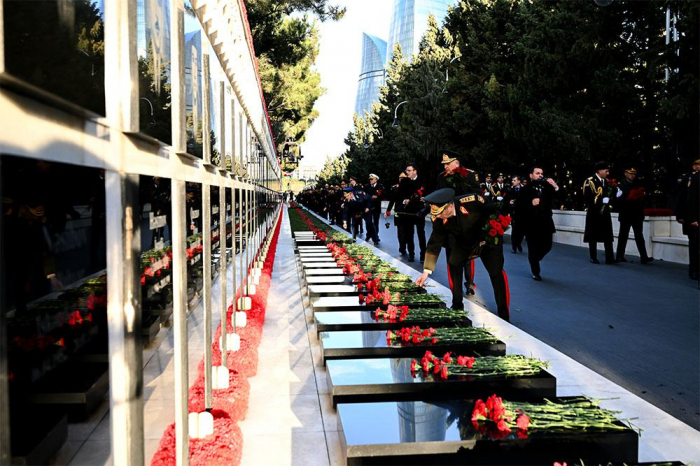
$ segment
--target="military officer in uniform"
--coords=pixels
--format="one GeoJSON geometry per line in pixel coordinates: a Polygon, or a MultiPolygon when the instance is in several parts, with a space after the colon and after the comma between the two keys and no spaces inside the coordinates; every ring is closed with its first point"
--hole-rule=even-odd
{"type": "Polygon", "coordinates": [[[610,205],[614,198],[619,196],[623,193],[612,186],[607,179],[609,172],[608,165],[604,162],[599,162],[595,164],[596,174],[588,178],[583,185],[583,192],[584,200],[587,210],[583,242],[589,244],[590,263],[600,264],[597,258],[597,242],[603,242],[605,249],[605,264],[614,264],[613,233],[610,205]]]}
{"type": "MultiPolygon", "coordinates": [[[[471,170],[461,166],[460,159],[461,155],[455,152],[448,150],[439,151],[444,169],[438,177],[437,186],[438,189],[447,188],[452,188],[457,196],[469,193],[478,193],[480,188],[478,174],[471,170]]],[[[474,260],[468,260],[464,268],[465,287],[468,295],[474,295],[474,260]]],[[[446,246],[446,256],[449,260],[451,250],[455,241],[455,237],[450,235],[449,242],[446,246]]],[[[448,276],[450,272],[448,266],[448,276]]]]}
{"type": "Polygon", "coordinates": [[[379,181],[379,177],[375,174],[369,174],[369,183],[365,186],[364,191],[371,197],[370,206],[370,212],[374,228],[378,238],[379,230],[379,219],[381,215],[381,203],[385,196],[384,187],[379,181]]]}
{"type": "Polygon", "coordinates": [[[367,194],[360,190],[354,189],[351,186],[344,189],[345,198],[343,210],[343,228],[347,230],[349,221],[351,222],[350,226],[354,238],[358,237],[358,231],[364,219],[367,229],[367,240],[373,239],[375,246],[378,242],[376,234],[373,228],[369,206],[371,198],[367,194]]]}
{"type": "Polygon", "coordinates": [[[509,295],[507,277],[503,268],[504,260],[502,242],[495,245],[486,242],[484,228],[493,209],[480,194],[474,193],[455,197],[455,191],[449,188],[445,188],[436,191],[425,197],[425,201],[430,205],[433,228],[427,247],[423,273],[416,281],[417,286],[423,286],[434,269],[442,247],[448,243],[450,235],[454,235],[457,240],[448,260],[450,269],[452,298],[452,308],[463,310],[461,278],[462,270],[466,261],[479,256],[490,276],[500,317],[509,322],[509,295]]]}
{"type": "Polygon", "coordinates": [[[689,246],[689,275],[691,279],[698,280],[700,272],[700,158],[693,161],[692,169],[692,173],[683,175],[679,181],[679,191],[676,206],[676,215],[677,221],[683,225],[683,233],[688,236],[689,246]]]}
{"type": "Polygon", "coordinates": [[[618,200],[616,206],[619,213],[618,221],[620,225],[616,258],[616,262],[628,262],[625,256],[625,252],[629,234],[630,228],[632,228],[635,238],[635,242],[640,255],[641,264],[646,264],[652,262],[653,258],[649,257],[647,253],[643,233],[644,209],[644,200],[646,196],[645,189],[637,179],[637,169],[630,167],[624,171],[625,178],[620,184],[621,196],[618,200]]]}
{"type": "Polygon", "coordinates": [[[501,203],[503,202],[509,187],[508,185],[504,183],[504,177],[503,173],[498,173],[496,183],[490,185],[491,202],[497,202],[501,203]]]}

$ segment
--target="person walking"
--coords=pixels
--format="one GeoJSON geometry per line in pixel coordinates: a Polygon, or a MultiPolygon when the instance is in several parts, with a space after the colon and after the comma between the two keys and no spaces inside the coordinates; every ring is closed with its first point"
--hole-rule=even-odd
{"type": "Polygon", "coordinates": [[[622,195],[620,191],[607,180],[609,173],[609,166],[604,162],[599,162],[595,164],[596,174],[588,178],[583,185],[583,195],[585,204],[587,208],[584,236],[583,241],[589,244],[590,263],[600,264],[597,258],[597,242],[603,242],[605,250],[605,264],[614,264],[613,234],[612,221],[610,210],[613,198],[622,195]]]}
{"type": "Polygon", "coordinates": [[[504,262],[502,240],[495,244],[486,241],[485,227],[490,219],[490,214],[496,212],[493,204],[486,204],[484,198],[478,194],[471,194],[455,197],[453,189],[445,188],[436,191],[425,197],[425,201],[430,204],[430,210],[433,223],[433,229],[428,243],[423,272],[415,282],[419,286],[423,286],[431,273],[434,271],[441,248],[447,244],[450,235],[454,235],[457,240],[448,260],[452,280],[450,284],[453,309],[464,309],[461,282],[461,273],[467,260],[480,257],[483,264],[489,274],[493,288],[499,316],[509,322],[509,294],[507,276],[503,268],[504,262]]]}
{"type": "Polygon", "coordinates": [[[637,169],[630,167],[624,171],[625,179],[620,183],[619,187],[622,193],[616,204],[619,215],[618,220],[620,225],[619,230],[616,258],[616,262],[628,262],[625,256],[625,252],[630,230],[632,228],[642,264],[646,264],[652,262],[653,258],[649,257],[647,253],[643,232],[645,189],[637,179],[637,169]]]}
{"type": "MultiPolygon", "coordinates": [[[[460,158],[461,154],[448,150],[440,150],[441,162],[444,168],[443,172],[439,173],[437,184],[437,189],[449,188],[453,189],[458,196],[468,194],[480,193],[479,177],[475,172],[466,168],[461,166],[460,158]]],[[[465,285],[467,295],[475,295],[474,276],[475,269],[473,260],[469,260],[465,263],[464,270],[465,285]]],[[[446,256],[449,260],[450,254],[456,240],[455,235],[450,235],[448,244],[446,246],[446,256]]],[[[448,265],[448,280],[451,281],[450,270],[448,265]]]]}
{"type": "Polygon", "coordinates": [[[364,189],[371,199],[370,204],[370,208],[371,218],[373,222],[374,229],[377,235],[378,241],[379,241],[378,234],[380,230],[379,225],[379,219],[381,215],[381,203],[384,198],[385,194],[384,186],[379,181],[379,177],[375,174],[369,174],[369,182],[364,189]]]}
{"type": "Polygon", "coordinates": [[[393,208],[394,210],[394,225],[396,229],[400,256],[406,256],[406,242],[404,237],[404,233],[402,225],[403,217],[401,217],[401,212],[403,209],[403,205],[399,196],[399,188],[403,179],[407,178],[406,173],[402,172],[399,175],[397,183],[391,187],[389,198],[389,203],[383,218],[387,219],[391,214],[393,208]]]}
{"type": "Polygon", "coordinates": [[[424,197],[425,187],[422,181],[418,176],[418,172],[415,164],[409,163],[406,167],[405,172],[407,176],[399,187],[399,197],[403,206],[401,214],[403,218],[402,223],[404,230],[404,235],[409,255],[408,262],[413,262],[415,259],[415,252],[414,231],[418,237],[420,256],[420,262],[424,260],[426,246],[425,229],[425,218],[420,214],[424,207],[423,195],[424,197]]]}
{"type": "Polygon", "coordinates": [[[522,211],[522,217],[524,221],[524,233],[528,247],[528,260],[530,265],[532,276],[535,281],[542,281],[540,261],[551,251],[553,242],[553,235],[556,231],[553,219],[552,207],[555,195],[559,188],[555,181],[550,178],[544,178],[543,169],[535,166],[530,169],[530,182],[521,192],[519,198],[519,207],[522,211]]]}
{"type": "Polygon", "coordinates": [[[378,243],[376,233],[373,228],[369,206],[371,198],[361,190],[348,187],[345,190],[345,199],[343,211],[343,228],[347,230],[350,222],[353,239],[357,238],[363,219],[367,229],[367,241],[372,239],[375,245],[378,243]]]}
{"type": "Polygon", "coordinates": [[[684,175],[679,179],[679,191],[676,206],[676,220],[683,225],[683,233],[688,237],[689,251],[689,275],[692,280],[699,280],[700,276],[700,159],[696,159],[692,165],[692,173],[684,175]]]}
{"type": "Polygon", "coordinates": [[[511,186],[508,191],[506,198],[508,199],[506,211],[510,214],[512,219],[511,228],[511,252],[514,253],[523,252],[522,243],[524,236],[524,225],[525,219],[523,218],[522,211],[518,204],[520,195],[524,186],[521,181],[521,177],[516,175],[511,178],[511,186]]]}

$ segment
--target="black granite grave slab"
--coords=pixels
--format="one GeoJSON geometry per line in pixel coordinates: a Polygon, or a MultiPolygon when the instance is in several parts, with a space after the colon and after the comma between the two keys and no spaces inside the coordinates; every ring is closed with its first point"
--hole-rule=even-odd
{"type": "Polygon", "coordinates": [[[332,254],[328,253],[320,252],[321,251],[317,252],[313,252],[309,253],[303,252],[299,254],[300,261],[301,260],[308,260],[313,258],[328,259],[333,259],[334,261],[332,254]]]}
{"type": "Polygon", "coordinates": [[[419,464],[550,465],[556,462],[574,464],[607,464],[613,462],[636,463],[638,459],[638,434],[632,430],[539,432],[531,431],[522,439],[515,431],[500,439],[495,439],[487,433],[479,433],[471,423],[472,402],[459,401],[443,402],[398,401],[392,402],[338,404],[338,411],[341,445],[347,465],[414,465],[419,464]]]}
{"type": "Polygon", "coordinates": [[[10,465],[32,465],[49,464],[66,440],[68,433],[67,416],[62,410],[50,407],[31,405],[23,406],[14,406],[10,408],[11,450],[12,456],[10,465]]]}
{"type": "Polygon", "coordinates": [[[301,265],[304,269],[327,268],[339,268],[339,265],[333,260],[327,261],[302,261],[301,265]]]}
{"type": "Polygon", "coordinates": [[[78,421],[86,418],[105,396],[109,389],[109,383],[108,364],[93,362],[68,362],[51,371],[31,387],[31,391],[25,395],[27,403],[62,406],[71,421],[78,421]]]}
{"type": "MultiPolygon", "coordinates": [[[[356,311],[365,311],[369,309],[374,310],[380,307],[384,309],[388,307],[380,303],[368,304],[370,305],[360,304],[359,296],[342,296],[338,297],[321,297],[312,303],[313,312],[333,312],[356,311]]],[[[426,303],[420,304],[420,307],[429,308],[443,308],[446,306],[441,302],[437,302],[433,303],[426,303]]]]}
{"type": "Polygon", "coordinates": [[[297,248],[298,252],[313,251],[329,251],[326,245],[317,245],[315,246],[300,246],[297,248]]]}
{"type": "Polygon", "coordinates": [[[514,401],[529,401],[556,396],[556,378],[544,370],[536,375],[517,377],[494,376],[488,377],[451,377],[445,380],[438,376],[424,375],[423,370],[416,372],[415,378],[411,372],[411,365],[415,358],[399,358],[383,359],[352,359],[327,361],[327,374],[333,405],[344,403],[390,401],[419,401],[486,398],[494,393],[506,399],[514,401]]]}
{"type": "Polygon", "coordinates": [[[350,296],[358,296],[357,286],[348,284],[343,285],[339,284],[327,284],[325,285],[308,285],[308,292],[311,298],[327,297],[350,296]]]}
{"type": "Polygon", "coordinates": [[[304,239],[298,238],[300,239],[296,239],[295,244],[296,247],[303,246],[324,246],[325,248],[325,243],[321,241],[312,239],[304,239]]]}
{"type": "Polygon", "coordinates": [[[432,351],[436,356],[441,357],[448,351],[464,356],[487,355],[505,355],[506,345],[501,340],[496,343],[456,343],[451,343],[402,346],[387,346],[386,331],[336,331],[334,332],[321,332],[319,336],[324,364],[327,360],[342,359],[415,357],[419,358],[423,356],[427,350],[432,351]]]}
{"type": "Polygon", "coordinates": [[[152,315],[144,315],[142,321],[142,331],[143,343],[145,347],[152,342],[156,337],[160,329],[161,319],[159,315],[152,315]]]}
{"type": "Polygon", "coordinates": [[[303,277],[314,276],[345,276],[344,272],[342,268],[334,267],[336,268],[315,268],[303,269],[303,277]]]}
{"type": "Polygon", "coordinates": [[[314,314],[317,332],[332,331],[349,331],[356,330],[360,331],[395,330],[412,325],[420,325],[424,327],[468,327],[472,326],[472,321],[465,316],[462,320],[449,322],[445,321],[431,320],[404,322],[385,322],[377,321],[372,318],[373,311],[366,310],[364,311],[338,312],[315,312],[314,314]]]}

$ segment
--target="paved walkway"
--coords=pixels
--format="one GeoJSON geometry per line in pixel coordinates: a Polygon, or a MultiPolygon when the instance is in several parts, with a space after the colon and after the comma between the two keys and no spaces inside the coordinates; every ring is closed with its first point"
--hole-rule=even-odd
{"type": "MultiPolygon", "coordinates": [[[[511,323],[700,431],[700,294],[697,283],[687,277],[687,266],[659,261],[642,266],[637,257],[627,255],[634,262],[609,266],[589,264],[587,249],[555,243],[552,252],[542,261],[542,283],[532,280],[527,258],[527,245],[524,243],[524,253],[512,254],[507,243],[505,247],[505,269],[508,275],[511,294],[511,323]]],[[[477,260],[475,279],[477,290],[471,300],[495,313],[496,307],[489,278],[481,262],[477,260]]],[[[393,225],[389,230],[382,228],[380,249],[398,258],[398,243],[393,225]]],[[[445,257],[441,253],[436,272],[430,277],[444,286],[448,286],[445,257]]],[[[419,261],[410,264],[405,257],[399,259],[416,270],[423,271],[419,261]]],[[[426,224],[426,238],[430,237],[431,225],[429,220],[426,224]]]]}

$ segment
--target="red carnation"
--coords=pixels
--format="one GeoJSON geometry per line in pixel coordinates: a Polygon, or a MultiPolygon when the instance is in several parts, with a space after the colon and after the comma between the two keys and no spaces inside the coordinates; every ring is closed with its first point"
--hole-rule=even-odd
{"type": "Polygon", "coordinates": [[[516,423],[518,429],[527,430],[529,426],[530,421],[529,417],[525,414],[523,414],[517,418],[516,423]]]}
{"type": "Polygon", "coordinates": [[[490,231],[489,229],[489,234],[491,237],[495,237],[498,233],[495,229],[491,229],[490,231]]]}
{"type": "Polygon", "coordinates": [[[443,365],[441,369],[441,376],[443,379],[447,379],[448,377],[448,369],[447,365],[443,365]]]}

